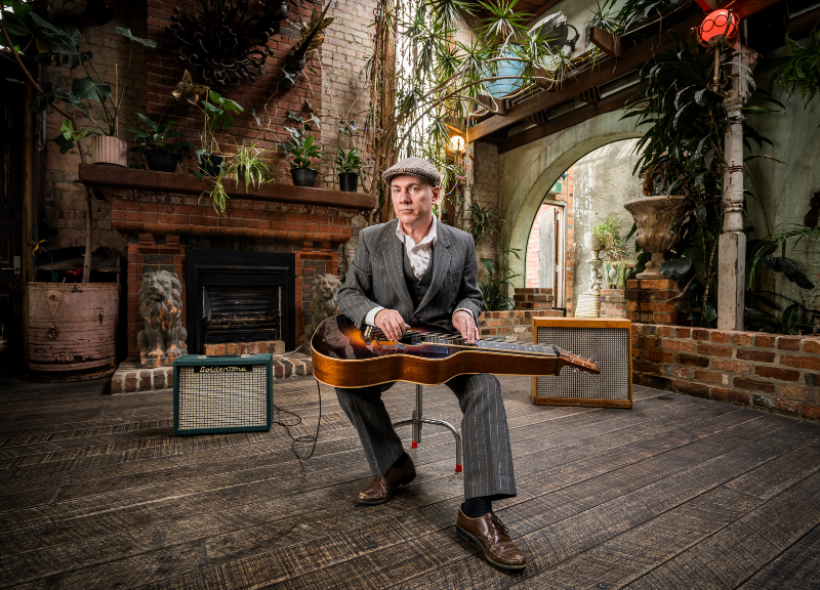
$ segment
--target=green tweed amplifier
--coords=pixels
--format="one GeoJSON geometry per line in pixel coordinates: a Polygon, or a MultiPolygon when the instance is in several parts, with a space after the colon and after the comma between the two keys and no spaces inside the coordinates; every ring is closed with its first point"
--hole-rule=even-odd
{"type": "Polygon", "coordinates": [[[203,434],[260,431],[269,431],[272,423],[273,396],[272,381],[272,353],[241,356],[220,356],[186,355],[174,361],[174,434],[203,434]]]}

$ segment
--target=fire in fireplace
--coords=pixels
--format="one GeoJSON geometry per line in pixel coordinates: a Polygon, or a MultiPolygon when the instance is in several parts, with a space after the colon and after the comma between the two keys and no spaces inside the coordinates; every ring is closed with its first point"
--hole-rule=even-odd
{"type": "Polygon", "coordinates": [[[295,342],[295,254],[202,250],[189,250],[187,262],[188,309],[187,314],[190,352],[198,354],[203,352],[205,344],[283,340],[287,350],[293,350],[295,342]]]}

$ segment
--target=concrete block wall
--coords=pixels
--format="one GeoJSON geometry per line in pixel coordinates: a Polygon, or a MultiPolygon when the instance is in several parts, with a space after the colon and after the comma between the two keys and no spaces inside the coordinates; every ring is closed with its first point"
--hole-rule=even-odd
{"type": "MultiPolygon", "coordinates": [[[[491,209],[499,206],[500,170],[500,161],[497,146],[486,143],[478,142],[473,145],[474,186],[472,194],[473,202],[480,206],[487,206],[491,209]]],[[[497,252],[490,239],[488,238],[475,245],[478,258],[497,258],[497,252]]],[[[484,271],[483,266],[479,262],[479,276],[483,276],[484,271]]]]}
{"type": "Polygon", "coordinates": [[[804,418],[820,419],[820,336],[792,336],[644,324],[633,324],[633,378],[635,383],[667,390],[804,418]]]}

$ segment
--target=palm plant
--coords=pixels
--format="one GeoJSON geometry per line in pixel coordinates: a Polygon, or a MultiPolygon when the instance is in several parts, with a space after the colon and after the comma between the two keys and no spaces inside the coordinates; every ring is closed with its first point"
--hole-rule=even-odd
{"type": "MultiPolygon", "coordinates": [[[[442,185],[449,186],[456,176],[463,175],[462,166],[446,166],[447,146],[455,125],[464,129],[470,120],[487,113],[497,112],[501,105],[490,100],[482,102],[482,96],[493,96],[490,87],[493,82],[508,81],[515,87],[513,96],[533,91],[538,84],[560,83],[572,66],[561,49],[553,46],[538,32],[530,32],[526,24],[532,16],[514,10],[518,0],[487,2],[480,0],[397,0],[391,11],[384,2],[376,11],[374,55],[366,67],[371,89],[371,108],[365,124],[367,143],[374,146],[374,168],[383,170],[400,158],[412,154],[433,161],[443,172],[442,185]],[[455,34],[473,20],[478,28],[474,41],[463,41],[455,34]],[[514,73],[503,73],[502,64],[515,64],[514,73]],[[544,63],[558,64],[551,72],[544,69],[544,63]],[[489,16],[478,20],[479,10],[489,16]]],[[[383,203],[388,200],[378,175],[374,175],[368,192],[380,195],[383,203]]]]}
{"type": "MultiPolygon", "coordinates": [[[[758,147],[771,142],[753,129],[744,117],[739,121],[730,121],[723,106],[723,95],[709,91],[713,74],[713,56],[699,46],[692,37],[685,39],[675,36],[677,46],[650,59],[641,69],[641,85],[634,104],[624,118],[638,117],[637,127],[649,126],[638,144],[639,156],[635,171],[644,175],[644,192],[648,195],[684,194],[687,198],[681,215],[673,224],[672,231],[681,234],[680,243],[669,253],[680,259],[676,263],[669,260],[659,270],[683,279],[693,270],[687,289],[687,296],[692,304],[693,312],[689,319],[693,324],[712,326],[716,320],[717,253],[719,236],[722,231],[723,212],[720,201],[727,164],[723,152],[725,134],[729,123],[741,123],[747,149],[753,141],[758,147]]],[[[768,112],[760,106],[753,105],[744,107],[744,114],[768,112]]],[[[636,271],[640,272],[648,259],[647,253],[639,253],[636,271]]],[[[723,53],[725,59],[732,59],[735,51],[726,48],[723,53]]],[[[759,98],[771,100],[766,94],[758,91],[759,98]]],[[[754,88],[754,80],[748,77],[750,86],[754,88]]]]}

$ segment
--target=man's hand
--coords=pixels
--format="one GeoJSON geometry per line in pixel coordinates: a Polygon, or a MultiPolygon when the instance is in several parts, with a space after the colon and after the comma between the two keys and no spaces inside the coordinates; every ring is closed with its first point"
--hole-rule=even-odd
{"type": "Polygon", "coordinates": [[[384,333],[388,340],[399,341],[405,330],[406,325],[404,319],[398,311],[390,309],[383,309],[377,313],[374,319],[376,326],[384,333]]]}
{"type": "Polygon", "coordinates": [[[468,344],[474,344],[476,340],[481,339],[473,317],[470,312],[463,310],[458,310],[453,316],[452,320],[455,327],[468,344]]]}

